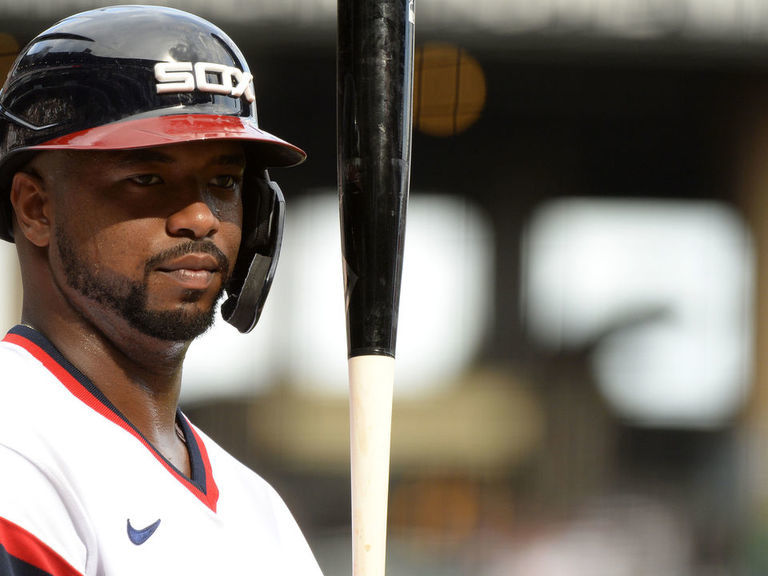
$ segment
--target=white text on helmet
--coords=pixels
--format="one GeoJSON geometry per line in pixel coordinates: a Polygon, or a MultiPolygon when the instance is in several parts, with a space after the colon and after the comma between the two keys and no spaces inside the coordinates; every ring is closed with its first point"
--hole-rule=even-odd
{"type": "Polygon", "coordinates": [[[234,67],[226,65],[206,62],[158,62],[154,68],[158,94],[185,92],[192,92],[196,89],[204,92],[228,95],[235,98],[245,97],[248,102],[254,102],[255,96],[251,82],[253,78],[251,74],[234,67]]]}

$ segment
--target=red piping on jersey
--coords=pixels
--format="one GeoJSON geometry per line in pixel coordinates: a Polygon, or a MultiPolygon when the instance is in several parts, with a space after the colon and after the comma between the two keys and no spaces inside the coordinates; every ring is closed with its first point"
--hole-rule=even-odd
{"type": "Polygon", "coordinates": [[[82,576],[82,573],[78,571],[53,549],[23,528],[4,518],[0,517],[0,544],[8,554],[39,569],[44,573],[53,576],[82,576]]]}
{"type": "Polygon", "coordinates": [[[203,503],[214,512],[216,511],[219,492],[212,475],[212,471],[206,448],[197,433],[193,430],[194,439],[200,451],[206,478],[206,489],[204,493],[186,477],[177,470],[128,422],[122,418],[97,398],[79,381],[37,344],[18,334],[8,333],[2,341],[17,345],[25,349],[39,361],[76,397],[91,408],[122,428],[131,434],[145,446],[166,469],[203,503]]]}
{"type": "MultiPolygon", "coordinates": [[[[212,473],[212,469],[206,447],[194,428],[190,425],[188,428],[193,434],[195,443],[198,447],[200,452],[200,456],[204,464],[206,493],[204,503],[216,513],[216,509],[219,493],[217,485],[214,480],[212,473]]],[[[193,485],[189,487],[200,497],[203,493],[193,485]]],[[[187,479],[182,476],[180,477],[189,484],[187,479]]]]}

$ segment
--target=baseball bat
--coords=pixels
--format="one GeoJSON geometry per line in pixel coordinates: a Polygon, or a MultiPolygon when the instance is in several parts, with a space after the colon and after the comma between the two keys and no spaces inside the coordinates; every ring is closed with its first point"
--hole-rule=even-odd
{"type": "Polygon", "coordinates": [[[414,0],[338,0],[337,77],[337,160],[349,367],[352,554],[354,576],[385,576],[392,401],[394,380],[394,363],[406,217],[410,178],[413,74],[414,0]]]}

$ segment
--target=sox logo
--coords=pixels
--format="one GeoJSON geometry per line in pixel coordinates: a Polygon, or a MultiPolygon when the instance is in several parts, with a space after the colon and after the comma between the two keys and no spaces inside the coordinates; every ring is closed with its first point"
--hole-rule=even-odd
{"type": "Polygon", "coordinates": [[[255,95],[252,84],[253,76],[249,73],[232,66],[207,62],[159,62],[154,66],[155,78],[157,82],[156,89],[158,94],[186,92],[192,92],[196,89],[203,92],[228,95],[234,98],[244,97],[250,103],[255,102],[255,95]]]}

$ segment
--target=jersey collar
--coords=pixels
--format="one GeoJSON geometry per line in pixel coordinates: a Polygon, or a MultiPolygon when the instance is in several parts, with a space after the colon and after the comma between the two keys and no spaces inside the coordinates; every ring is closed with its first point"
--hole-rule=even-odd
{"type": "Polygon", "coordinates": [[[44,335],[30,327],[23,325],[17,325],[8,332],[3,341],[20,346],[42,363],[50,373],[56,377],[70,393],[91,408],[133,436],[151,452],[161,465],[215,513],[218,499],[218,489],[214,480],[210,463],[206,448],[200,437],[180,410],[177,410],[177,420],[184,434],[190,460],[191,478],[187,478],[150,443],[144,436],[109,400],[91,381],[62,355],[44,335]]]}

